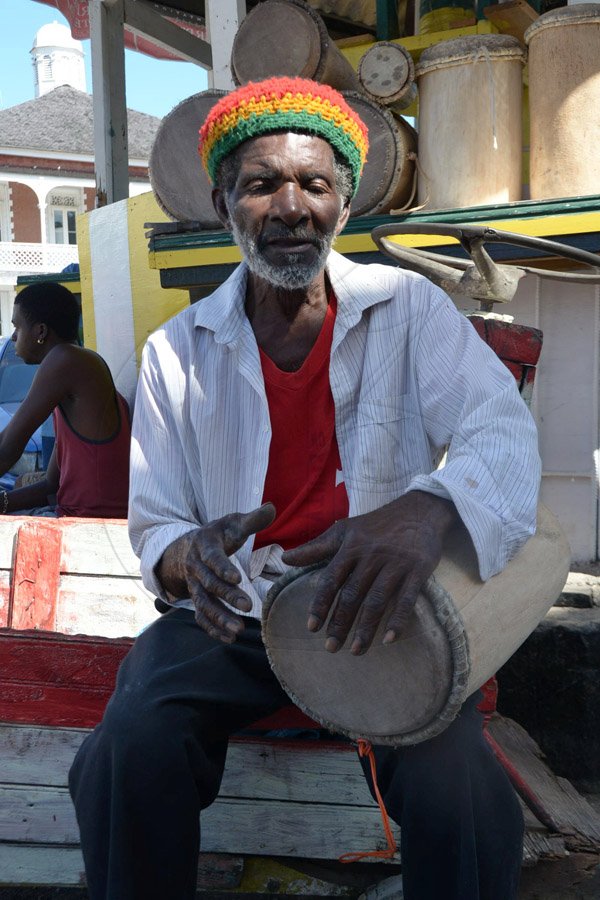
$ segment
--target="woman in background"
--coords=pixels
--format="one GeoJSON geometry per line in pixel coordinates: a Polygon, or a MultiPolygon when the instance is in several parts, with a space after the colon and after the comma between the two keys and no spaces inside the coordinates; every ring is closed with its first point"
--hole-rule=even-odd
{"type": "Polygon", "coordinates": [[[52,413],[54,421],[55,444],[45,477],[35,483],[8,492],[0,489],[0,514],[29,511],[32,515],[41,507],[53,506],[57,516],[107,517],[127,518],[130,431],[129,411],[125,399],[117,392],[108,366],[99,355],[78,345],[80,309],[77,300],[69,290],[55,282],[31,284],[16,296],[12,318],[15,353],[27,364],[39,364],[29,392],[7,426],[0,434],[0,475],[8,471],[21,456],[30,437],[52,413]]]}

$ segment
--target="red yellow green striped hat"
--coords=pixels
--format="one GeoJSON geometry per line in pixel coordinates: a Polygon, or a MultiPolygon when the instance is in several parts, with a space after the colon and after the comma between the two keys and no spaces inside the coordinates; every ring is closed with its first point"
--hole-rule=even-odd
{"type": "Polygon", "coordinates": [[[353,193],[356,193],[368,150],[368,131],[365,125],[339,92],[328,86],[311,80],[298,78],[275,77],[261,82],[251,82],[222,97],[212,108],[200,130],[199,150],[204,166],[213,184],[221,161],[246,140],[269,133],[287,131],[317,135],[328,141],[349,165],[353,175],[353,193]]]}

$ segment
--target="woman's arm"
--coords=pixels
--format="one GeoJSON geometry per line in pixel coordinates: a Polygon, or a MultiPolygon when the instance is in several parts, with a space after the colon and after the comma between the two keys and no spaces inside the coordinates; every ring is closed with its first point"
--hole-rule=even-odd
{"type": "MultiPolygon", "coordinates": [[[[26,510],[37,507],[51,505],[55,502],[55,496],[58,490],[59,472],[54,448],[49,462],[48,469],[44,478],[30,485],[6,492],[6,508],[5,513],[13,513],[19,510],[26,510]]],[[[4,493],[0,491],[0,511],[4,505],[4,493]]]]}
{"type": "Polygon", "coordinates": [[[0,475],[5,474],[17,461],[21,456],[29,439],[77,382],[77,372],[73,371],[63,347],[59,345],[49,352],[36,373],[27,395],[4,430],[0,434],[0,475]]]}

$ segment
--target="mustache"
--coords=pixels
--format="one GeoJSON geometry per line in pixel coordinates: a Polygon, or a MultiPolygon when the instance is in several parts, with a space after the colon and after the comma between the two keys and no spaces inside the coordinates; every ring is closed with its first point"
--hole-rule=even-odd
{"type": "Polygon", "coordinates": [[[322,245],[323,239],[316,235],[303,225],[288,227],[284,225],[269,228],[268,232],[261,234],[257,243],[259,249],[261,249],[269,242],[275,240],[295,240],[309,243],[319,248],[322,245]]]}

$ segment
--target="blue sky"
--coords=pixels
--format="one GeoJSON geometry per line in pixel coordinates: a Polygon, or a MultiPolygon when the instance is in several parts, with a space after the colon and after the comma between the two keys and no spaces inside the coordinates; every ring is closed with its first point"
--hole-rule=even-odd
{"type": "MultiPolygon", "coordinates": [[[[2,37],[2,51],[0,55],[0,108],[4,109],[34,98],[34,85],[30,51],[36,31],[43,25],[55,21],[68,25],[67,21],[59,11],[34,0],[0,0],[0,33],[2,37]]],[[[183,99],[206,88],[206,73],[200,68],[190,63],[158,60],[132,51],[126,51],[126,86],[128,107],[162,117],[183,99]]],[[[83,42],[86,57],[87,89],[91,93],[92,80],[91,75],[90,41],[83,42]]]]}

